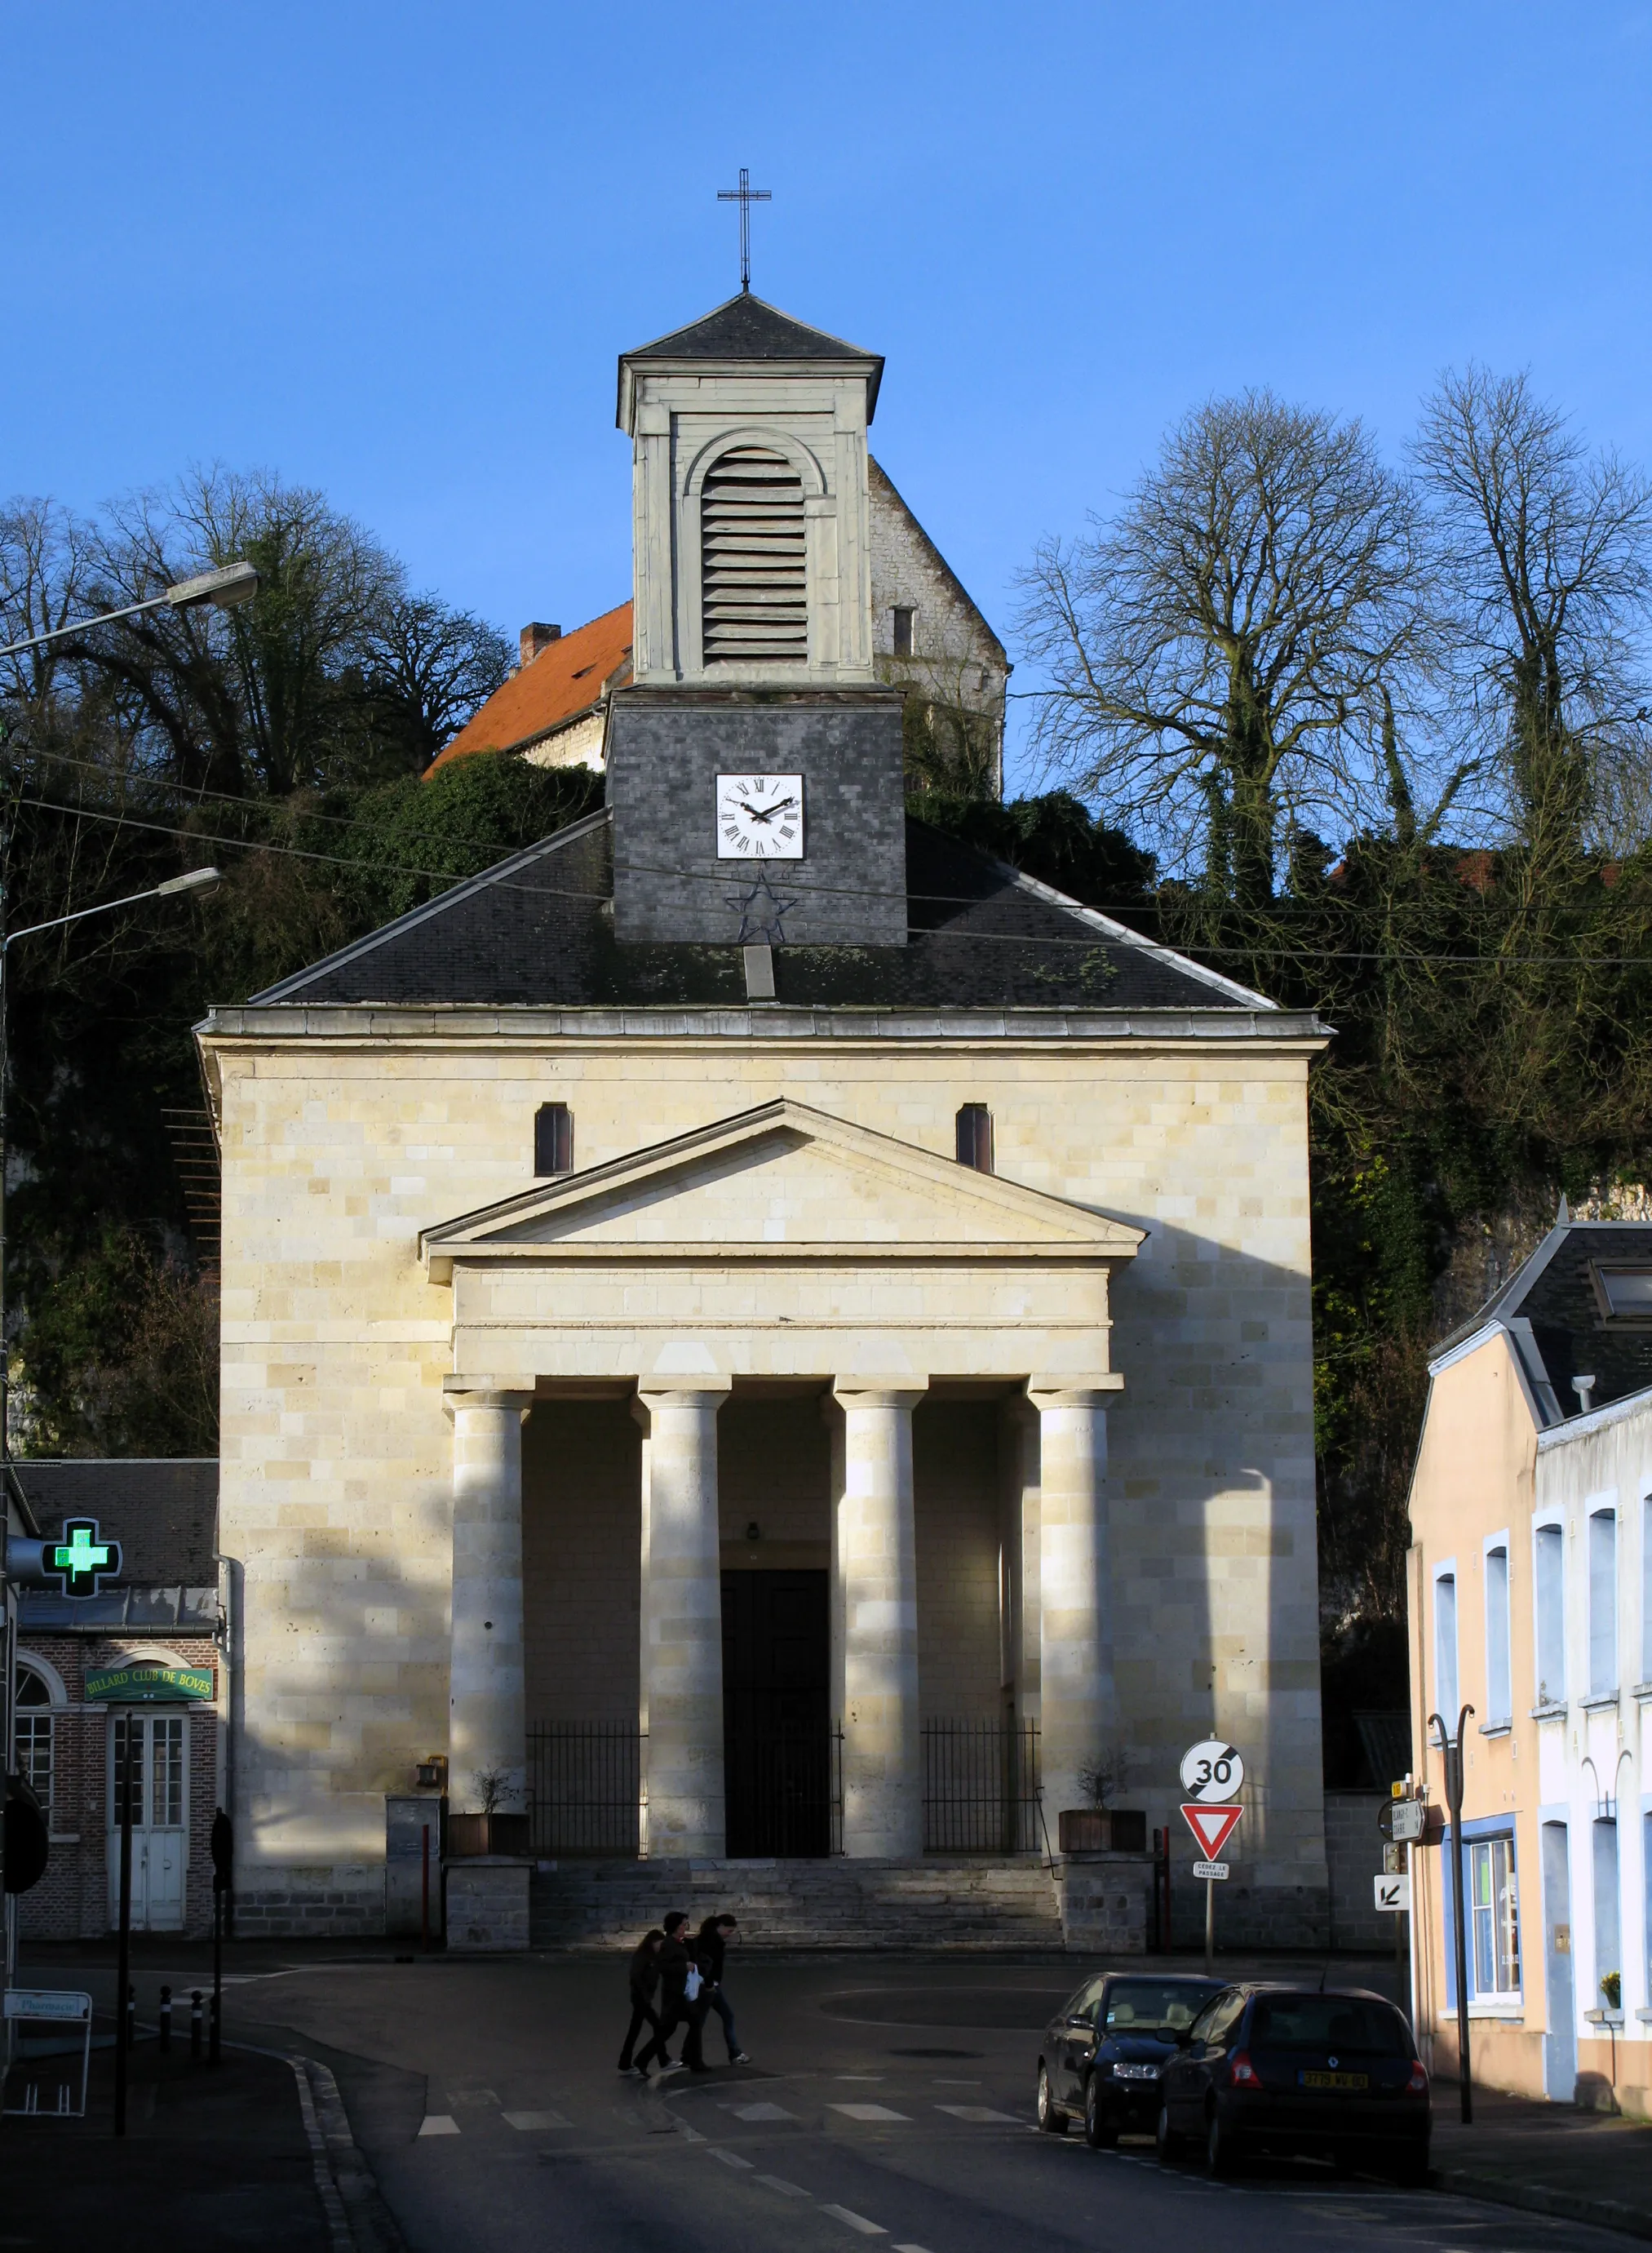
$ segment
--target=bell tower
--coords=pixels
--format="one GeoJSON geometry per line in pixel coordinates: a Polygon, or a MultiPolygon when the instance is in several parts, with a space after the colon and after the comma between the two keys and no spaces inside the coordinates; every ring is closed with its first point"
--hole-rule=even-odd
{"type": "Polygon", "coordinates": [[[881,357],[797,322],[745,289],[699,321],[621,357],[617,421],[633,445],[633,681],[610,702],[606,761],[615,841],[615,934],[621,942],[904,945],[907,931],[901,692],[879,686],[874,668],[868,438],[883,368],[881,357]]]}
{"type": "Polygon", "coordinates": [[[619,361],[618,422],[633,445],[635,679],[639,685],[854,686],[873,681],[867,432],[875,408],[882,359],[794,320],[745,292],[694,324],[625,355],[619,361]]]}

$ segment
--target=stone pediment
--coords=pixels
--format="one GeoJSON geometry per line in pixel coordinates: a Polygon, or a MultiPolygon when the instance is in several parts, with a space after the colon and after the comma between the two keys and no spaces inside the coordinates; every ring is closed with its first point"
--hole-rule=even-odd
{"type": "Polygon", "coordinates": [[[432,1281],[450,1281],[455,1263],[500,1265],[560,1259],[652,1260],[676,1258],[780,1261],[859,1257],[1105,1263],[1133,1257],[1144,1233],[1068,1201],[981,1173],[888,1135],[783,1099],[595,1168],[535,1186],[531,1191],[424,1231],[420,1245],[432,1281]]]}

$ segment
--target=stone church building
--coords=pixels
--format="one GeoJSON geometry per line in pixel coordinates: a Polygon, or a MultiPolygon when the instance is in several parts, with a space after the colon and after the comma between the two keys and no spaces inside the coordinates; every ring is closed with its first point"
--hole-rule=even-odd
{"type": "Polygon", "coordinates": [[[221,1545],[232,1601],[239,1930],[381,1929],[387,1810],[431,1755],[447,1759],[451,1816],[494,1803],[523,1817],[499,1879],[592,1851],[684,1866],[740,1861],[911,1868],[962,1849],[1035,1871],[1098,1760],[1124,1763],[1115,1802],[1168,1826],[1183,1747],[1216,1733],[1243,1748],[1250,1782],[1223,1929],[1311,1938],[1324,1915],[1310,1327],[1306,1077],[1325,1031],[906,816],[900,689],[881,680],[872,599],[870,428],[883,363],[746,295],[620,360],[619,424],[631,443],[635,539],[631,675],[604,703],[605,808],[199,1029],[224,1168],[221,1545]]]}

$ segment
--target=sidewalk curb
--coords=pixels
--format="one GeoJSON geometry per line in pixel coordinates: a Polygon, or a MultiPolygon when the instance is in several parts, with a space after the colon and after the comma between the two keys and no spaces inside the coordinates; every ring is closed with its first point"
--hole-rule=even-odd
{"type": "Polygon", "coordinates": [[[1613,2201],[1593,2199],[1535,2184],[1523,2183],[1455,2169],[1435,2169],[1432,2180],[1436,2190],[1488,2202],[1575,2221],[1652,2242],[1652,2212],[1613,2201]]]}
{"type": "Polygon", "coordinates": [[[407,2253],[405,2241],[354,2139],[334,2075],[325,2064],[298,2053],[269,2049],[258,2045],[227,2041],[223,2047],[281,2060],[293,2071],[303,2128],[311,2150],[317,2190],[332,2240],[333,2253],[407,2253]]]}

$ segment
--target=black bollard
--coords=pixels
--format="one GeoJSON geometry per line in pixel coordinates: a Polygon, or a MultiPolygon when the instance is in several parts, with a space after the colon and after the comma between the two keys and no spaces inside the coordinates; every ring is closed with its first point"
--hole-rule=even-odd
{"type": "Polygon", "coordinates": [[[126,2043],[129,2050],[134,2046],[136,2039],[136,1984],[129,1983],[127,1990],[126,2006],[126,2043]]]}
{"type": "Polygon", "coordinates": [[[160,2002],[158,2016],[158,2048],[161,2054],[170,2054],[172,2015],[171,1990],[170,1985],[163,1985],[160,1991],[160,2002]]]}
{"type": "Polygon", "coordinates": [[[199,2059],[202,2053],[203,2014],[202,1993],[201,1990],[192,1990],[191,2020],[191,2054],[193,2058],[199,2059]]]}
{"type": "Polygon", "coordinates": [[[215,1989],[210,2000],[209,2063],[216,2067],[220,2061],[220,2012],[221,1997],[220,1991],[215,1989]]]}

